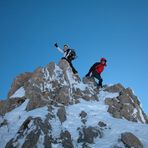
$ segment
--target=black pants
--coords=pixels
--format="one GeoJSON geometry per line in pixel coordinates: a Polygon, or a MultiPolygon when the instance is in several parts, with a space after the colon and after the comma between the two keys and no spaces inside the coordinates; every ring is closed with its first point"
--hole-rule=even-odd
{"type": "Polygon", "coordinates": [[[98,72],[94,71],[92,73],[92,77],[94,77],[99,80],[98,86],[101,87],[102,87],[102,84],[103,80],[101,76],[98,72]]]}
{"type": "Polygon", "coordinates": [[[74,67],[73,66],[72,61],[64,57],[61,59],[65,59],[69,64],[74,74],[77,74],[78,73],[74,67]]]}

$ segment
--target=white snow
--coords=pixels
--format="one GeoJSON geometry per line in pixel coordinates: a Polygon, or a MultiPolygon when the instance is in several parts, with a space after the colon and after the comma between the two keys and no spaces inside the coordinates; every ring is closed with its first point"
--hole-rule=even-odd
{"type": "Polygon", "coordinates": [[[25,91],[23,87],[19,88],[10,98],[16,98],[25,96],[25,91]]]}
{"type": "MultiPolygon", "coordinates": [[[[55,138],[60,136],[61,130],[61,123],[58,117],[57,116],[51,120],[50,119],[50,123],[52,127],[52,136],[55,138]]],[[[58,108],[54,108],[54,113],[56,116],[58,108]]]]}
{"type": "Polygon", "coordinates": [[[143,122],[143,123],[147,123],[146,122],[142,113],[141,109],[139,107],[139,112],[141,119],[143,122]]]}
{"type": "Polygon", "coordinates": [[[63,124],[64,128],[70,131],[71,135],[74,140],[73,142],[76,148],[77,147],[81,147],[81,144],[78,144],[77,141],[78,137],[79,137],[77,129],[82,126],[82,124],[81,119],[79,115],[81,111],[85,111],[87,114],[87,118],[86,126],[97,126],[99,121],[102,121],[107,124],[108,129],[104,130],[104,135],[102,139],[97,138],[94,145],[90,145],[90,147],[94,148],[98,147],[103,148],[108,148],[113,147],[113,146],[118,144],[118,146],[124,147],[122,143],[118,143],[118,139],[121,135],[121,133],[127,132],[131,132],[137,136],[141,141],[144,145],[146,147],[148,147],[148,143],[147,139],[148,133],[148,126],[140,123],[136,123],[130,122],[124,119],[118,119],[114,118],[107,112],[108,106],[104,104],[104,99],[107,98],[113,98],[118,96],[120,94],[116,93],[112,93],[104,92],[102,91],[99,96],[99,97],[101,101],[87,101],[83,100],[78,104],[73,105],[66,108],[67,115],[67,119],[63,124]]]}
{"type": "MultiPolygon", "coordinates": [[[[56,115],[49,122],[52,128],[51,134],[53,138],[58,139],[62,130],[68,130],[71,134],[73,141],[74,147],[78,148],[82,148],[81,143],[78,143],[77,141],[79,137],[79,133],[78,128],[82,128],[83,124],[81,120],[80,113],[84,110],[87,114],[86,119],[87,121],[85,126],[94,126],[92,127],[98,126],[99,120],[107,124],[107,128],[103,130],[103,138],[96,138],[95,143],[88,145],[92,148],[110,148],[116,145],[120,147],[124,147],[122,143],[118,143],[118,140],[123,132],[131,132],[138,137],[143,144],[147,148],[148,146],[148,142],[147,138],[148,134],[148,126],[145,124],[130,122],[125,119],[118,119],[114,118],[107,112],[108,106],[104,102],[106,98],[110,98],[110,99],[118,97],[120,93],[111,93],[101,90],[98,95],[99,101],[86,101],[80,98],[80,103],[71,105],[65,107],[67,115],[66,114],[67,119],[62,125],[57,115],[58,107],[53,107],[53,115],[56,115]]],[[[34,118],[39,117],[44,121],[48,112],[48,107],[44,107],[38,108],[28,112],[25,110],[29,100],[28,98],[22,105],[7,113],[4,117],[0,117],[0,125],[5,119],[9,124],[0,128],[0,147],[4,148],[7,142],[12,138],[16,137],[18,131],[20,127],[26,119],[30,116],[34,118]]],[[[40,88],[43,92],[47,88],[48,90],[52,90],[52,84],[47,82],[54,80],[59,80],[57,81],[63,80],[63,72],[58,66],[54,66],[56,67],[54,72],[55,74],[51,79],[49,72],[47,68],[43,69],[45,79],[48,80],[40,88]]],[[[71,70],[67,68],[67,74],[70,85],[69,89],[76,88],[74,89],[80,88],[78,89],[84,90],[87,88],[91,90],[93,88],[86,85],[81,82],[77,82],[74,78],[71,70]]],[[[25,91],[23,87],[19,88],[11,97],[12,98],[25,96],[25,91]]],[[[36,146],[41,148],[44,147],[44,134],[42,133],[36,146]]],[[[52,144],[52,148],[62,148],[62,144],[52,144]]],[[[145,122],[141,109],[139,109],[141,120],[145,122]]],[[[30,131],[36,127],[32,124],[34,123],[29,123],[30,131]]],[[[20,147],[24,143],[24,139],[19,139],[20,147]]],[[[132,115],[136,116],[138,111],[135,109],[132,115]]],[[[62,83],[66,86],[66,81],[62,83]]]]}
{"type": "Polygon", "coordinates": [[[38,141],[37,146],[39,148],[44,148],[44,134],[41,130],[41,134],[38,141]]]}
{"type": "Polygon", "coordinates": [[[50,77],[49,72],[47,68],[43,68],[42,72],[44,73],[44,76],[46,80],[49,80],[50,77]]]}
{"type": "Polygon", "coordinates": [[[36,117],[40,117],[43,121],[44,120],[46,115],[47,115],[48,111],[48,108],[46,107],[44,107],[36,109],[33,110],[28,112],[25,110],[27,105],[29,101],[29,99],[27,99],[22,105],[16,108],[10,112],[9,112],[4,116],[5,117],[3,118],[7,120],[8,126],[4,126],[0,128],[0,145],[2,148],[5,147],[6,143],[12,138],[16,136],[18,131],[20,127],[26,119],[30,116],[34,118],[36,117]]]}

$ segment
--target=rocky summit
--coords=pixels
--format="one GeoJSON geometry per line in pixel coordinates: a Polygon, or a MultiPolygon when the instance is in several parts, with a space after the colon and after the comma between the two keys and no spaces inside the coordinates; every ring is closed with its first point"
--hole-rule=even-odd
{"type": "Polygon", "coordinates": [[[0,148],[133,148],[148,148],[148,142],[147,137],[148,135],[148,119],[141,106],[138,98],[130,88],[125,88],[121,84],[109,85],[104,86],[101,90],[98,90],[94,79],[90,77],[82,80],[78,76],[73,74],[69,65],[65,60],[61,60],[58,65],[53,62],[50,63],[46,66],[37,68],[34,72],[26,73],[19,75],[14,81],[9,92],[6,100],[0,101],[0,148]]]}

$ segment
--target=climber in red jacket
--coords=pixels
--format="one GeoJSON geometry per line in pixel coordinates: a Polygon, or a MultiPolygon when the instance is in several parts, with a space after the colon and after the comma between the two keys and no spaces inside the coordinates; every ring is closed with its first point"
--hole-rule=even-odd
{"type": "Polygon", "coordinates": [[[90,69],[88,73],[87,72],[86,77],[89,77],[92,72],[91,78],[92,77],[94,77],[99,80],[98,88],[100,88],[101,87],[102,89],[102,84],[103,80],[101,76],[102,71],[103,72],[106,65],[107,60],[105,58],[101,58],[100,62],[96,62],[90,69]]]}

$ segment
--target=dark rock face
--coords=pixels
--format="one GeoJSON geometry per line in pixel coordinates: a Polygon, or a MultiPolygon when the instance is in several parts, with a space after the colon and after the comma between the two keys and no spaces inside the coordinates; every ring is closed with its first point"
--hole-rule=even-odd
{"type": "MultiPolygon", "coordinates": [[[[82,146],[82,148],[90,148],[90,145],[94,143],[97,138],[103,138],[104,130],[108,131],[112,128],[107,126],[110,124],[97,120],[98,114],[93,112],[99,110],[93,110],[94,106],[88,105],[88,109],[85,110],[85,106],[80,107],[80,112],[76,111],[75,118],[71,118],[72,113],[67,111],[71,110],[70,106],[74,105],[79,106],[82,100],[94,102],[95,101],[99,101],[98,94],[100,91],[96,89],[97,84],[94,79],[90,77],[86,78],[87,77],[83,78],[83,83],[80,79],[79,76],[75,76],[72,71],[69,65],[65,60],[61,60],[57,66],[54,62],[50,63],[45,67],[36,69],[33,73],[26,73],[21,75],[16,78],[8,95],[9,99],[4,101],[0,101],[0,115],[3,115],[19,106],[27,99],[27,103],[25,107],[23,105],[23,113],[21,114],[16,115],[16,121],[18,118],[19,127],[15,134],[7,143],[5,147],[8,148],[15,148],[19,147],[28,148],[28,147],[35,148],[39,147],[38,144],[46,148],[52,148],[54,144],[57,146],[67,148],[73,148],[78,146],[82,146]],[[40,116],[31,116],[32,111],[39,108],[45,106],[47,107],[47,113],[42,120],[42,117],[41,119],[42,111],[40,116]],[[25,96],[21,98],[10,98],[10,96],[14,94],[16,90],[21,87],[25,88],[25,96]],[[69,125],[74,125],[73,122],[75,123],[74,119],[78,119],[78,125],[72,129],[75,133],[71,133],[71,129],[69,129],[69,125]],[[95,117],[96,121],[92,124],[90,124],[90,117],[95,117]],[[80,136],[74,138],[75,134],[80,136]],[[25,116],[21,117],[24,112],[25,116]]],[[[148,123],[148,120],[145,114],[141,108],[140,103],[137,97],[135,96],[130,88],[126,89],[120,84],[115,85],[102,87],[106,91],[111,92],[115,92],[120,93],[118,97],[112,99],[110,98],[106,98],[105,103],[109,106],[108,111],[113,117],[118,118],[125,118],[130,121],[134,121],[135,122],[140,121],[143,123],[148,123]]],[[[125,146],[129,147],[137,144],[141,148],[142,145],[135,136],[128,133],[121,134],[121,139],[125,145],[125,146]]],[[[2,117],[0,117],[0,128],[5,128],[13,123],[9,123],[9,119],[2,117]]],[[[44,113],[44,107],[43,110],[44,113]]]]}
{"type": "Polygon", "coordinates": [[[84,111],[83,110],[80,114],[81,119],[84,119],[87,115],[88,114],[84,111]]]}
{"type": "MultiPolygon", "coordinates": [[[[81,81],[79,77],[75,76],[72,72],[71,68],[70,68],[68,63],[64,60],[61,60],[58,67],[54,62],[48,64],[45,68],[39,68],[32,73],[25,79],[29,80],[29,81],[21,83],[24,87],[25,91],[25,97],[29,99],[30,99],[29,103],[26,109],[28,111],[32,110],[36,108],[51,104],[51,99],[54,104],[59,104],[59,103],[67,106],[67,105],[71,104],[78,103],[80,98],[82,98],[88,101],[91,100],[98,100],[98,97],[95,90],[91,89],[90,88],[85,86],[86,87],[82,90],[79,86],[80,85],[84,85],[81,81]]],[[[12,87],[12,90],[16,89],[12,87]]]]}
{"type": "Polygon", "coordinates": [[[21,105],[26,99],[27,98],[24,97],[20,98],[9,99],[1,101],[0,102],[0,115],[4,115],[5,113],[9,112],[15,108],[21,105]]]}
{"type": "Polygon", "coordinates": [[[66,111],[64,106],[60,108],[59,107],[57,114],[57,115],[59,118],[59,119],[61,122],[62,124],[65,120],[66,122],[66,111]]]}
{"type": "Polygon", "coordinates": [[[143,144],[141,142],[136,136],[131,133],[124,133],[122,134],[121,135],[121,141],[124,143],[125,147],[130,148],[132,147],[137,148],[143,148],[143,144]]]}
{"type": "Polygon", "coordinates": [[[84,125],[87,121],[87,113],[84,111],[82,111],[79,115],[81,117],[81,121],[84,125]]]}
{"type": "Polygon", "coordinates": [[[109,104],[108,112],[111,113],[113,117],[118,118],[124,118],[130,121],[137,122],[139,121],[143,123],[148,123],[148,121],[146,117],[146,115],[142,109],[140,105],[140,103],[138,99],[133,93],[131,89],[129,88],[126,89],[122,86],[118,84],[119,85],[112,86],[107,88],[106,90],[114,92],[118,92],[119,94],[119,96],[115,98],[112,99],[108,98],[105,99],[105,102],[108,106],[109,104]]]}
{"type": "Polygon", "coordinates": [[[26,82],[31,78],[33,73],[27,73],[29,72],[22,74],[16,77],[16,79],[14,81],[8,94],[8,98],[14,94],[16,90],[25,85],[26,82]]]}
{"type": "Polygon", "coordinates": [[[120,92],[125,88],[120,84],[115,84],[117,85],[110,86],[105,88],[105,92],[106,91],[113,93],[120,92]]]}
{"type": "Polygon", "coordinates": [[[101,121],[97,124],[101,127],[106,127],[107,125],[107,124],[101,121]]]}
{"type": "MultiPolygon", "coordinates": [[[[26,148],[31,147],[37,147],[37,145],[39,138],[40,137],[43,132],[46,138],[44,139],[44,143],[48,142],[46,141],[49,136],[48,135],[50,129],[51,131],[51,127],[50,125],[47,121],[43,122],[40,118],[36,118],[28,117],[21,126],[19,130],[17,135],[6,144],[6,148],[10,148],[14,147],[15,148],[19,146],[20,147],[26,148]],[[23,137],[25,137],[25,139],[24,143],[21,144],[23,145],[20,145],[19,140],[23,137]],[[33,130],[30,130],[30,127],[35,127],[31,129],[33,130]]],[[[48,141],[49,146],[51,145],[50,141],[48,141]]],[[[50,138],[49,138],[50,140],[52,139],[50,138]]]]}
{"type": "Polygon", "coordinates": [[[73,144],[72,143],[71,134],[67,131],[63,132],[62,132],[60,136],[60,137],[62,141],[62,146],[65,148],[74,148],[73,144]]]}
{"type": "Polygon", "coordinates": [[[79,134],[80,136],[78,140],[78,143],[90,143],[90,144],[94,143],[94,139],[98,137],[101,138],[103,137],[101,136],[103,136],[101,131],[100,131],[98,127],[84,127],[81,129],[79,129],[79,134]]]}

